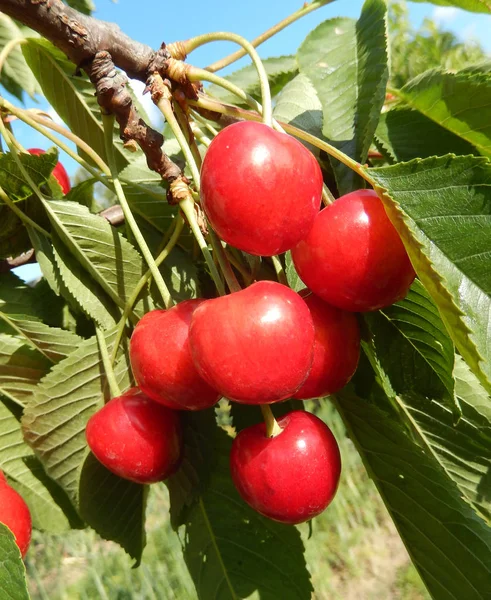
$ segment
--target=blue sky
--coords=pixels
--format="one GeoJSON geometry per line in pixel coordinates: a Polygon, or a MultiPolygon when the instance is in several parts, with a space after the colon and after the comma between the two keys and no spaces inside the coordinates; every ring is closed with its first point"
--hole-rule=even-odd
{"type": "MultiPolygon", "coordinates": [[[[100,19],[117,23],[126,34],[155,48],[159,47],[162,41],[170,42],[212,31],[231,31],[240,34],[248,39],[252,39],[302,6],[301,0],[284,0],[280,3],[266,0],[250,0],[243,2],[220,0],[209,0],[205,2],[194,0],[172,3],[159,0],[119,0],[116,4],[110,0],[95,0],[97,9],[94,15],[100,19]]],[[[427,3],[407,2],[413,27],[419,27],[426,16],[436,20],[442,28],[451,30],[463,39],[475,38],[491,53],[491,16],[466,12],[455,8],[437,6],[427,3]]],[[[258,48],[261,58],[294,53],[305,37],[315,26],[327,19],[339,16],[359,17],[363,0],[338,0],[314,12],[295,23],[258,48]]],[[[226,42],[214,42],[194,51],[188,60],[194,64],[203,67],[234,50],[234,45],[226,42]]],[[[16,123],[15,127],[20,143],[26,147],[49,147],[47,141],[40,135],[16,123]]],[[[66,156],[61,158],[70,174],[76,171],[77,164],[66,156]]],[[[35,274],[34,266],[26,265],[18,274],[29,279],[35,274]]],[[[220,73],[225,74],[248,63],[246,58],[220,73]]],[[[150,100],[148,94],[145,99],[150,100]]]]}

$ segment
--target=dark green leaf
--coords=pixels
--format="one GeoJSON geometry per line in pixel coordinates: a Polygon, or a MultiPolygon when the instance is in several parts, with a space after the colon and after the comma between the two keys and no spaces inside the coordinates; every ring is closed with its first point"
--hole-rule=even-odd
{"type": "MultiPolygon", "coordinates": [[[[300,71],[312,81],[322,105],[323,113],[323,134],[328,141],[359,162],[365,162],[376,128],[385,97],[385,91],[388,75],[386,33],[386,3],[382,0],[366,0],[359,20],[340,18],[325,21],[310,33],[299,49],[297,55],[300,71]]],[[[360,178],[351,170],[336,161],[332,161],[340,194],[346,193],[362,186],[360,178]]]]}
{"type": "MultiPolygon", "coordinates": [[[[460,491],[437,461],[412,439],[403,423],[393,411],[391,401],[379,388],[376,405],[363,397],[355,395],[346,390],[339,396],[339,408],[352,438],[361,454],[367,468],[377,486],[415,565],[433,597],[446,600],[461,598],[480,600],[488,596],[491,577],[491,530],[476,514],[471,507],[462,497],[460,491]]],[[[361,381],[358,389],[367,392],[367,381],[361,381]]]]}
{"type": "Polygon", "coordinates": [[[386,190],[383,198],[386,209],[403,240],[420,279],[430,293],[457,348],[487,389],[491,389],[491,359],[488,339],[491,309],[491,164],[481,157],[447,157],[431,158],[367,171],[379,191],[386,190]]]}
{"type": "Polygon", "coordinates": [[[199,599],[207,600],[211,598],[232,599],[247,598],[257,594],[262,600],[293,599],[309,600],[313,591],[303,555],[304,549],[299,533],[295,528],[277,523],[264,518],[251,509],[240,498],[231,480],[229,472],[229,456],[231,440],[221,429],[215,427],[215,436],[210,437],[209,427],[201,432],[209,446],[213,448],[213,464],[208,464],[208,479],[204,489],[197,500],[183,515],[183,523],[179,531],[183,546],[184,557],[196,587],[199,599]]]}
{"type": "Polygon", "coordinates": [[[3,595],[3,600],[29,600],[30,597],[27,589],[26,574],[25,567],[22,560],[20,552],[15,542],[14,537],[8,528],[0,523],[0,589],[3,595]]]}
{"type": "Polygon", "coordinates": [[[97,461],[93,454],[89,454],[83,464],[80,481],[79,506],[81,516],[95,531],[105,539],[114,541],[120,544],[130,556],[136,560],[136,566],[140,563],[143,550],[146,544],[145,529],[145,514],[147,490],[147,486],[140,485],[121,478],[113,474],[97,461]]]}
{"type": "Polygon", "coordinates": [[[480,153],[487,156],[491,156],[491,78],[488,73],[472,72],[450,73],[435,69],[426,72],[406,84],[397,94],[411,107],[417,110],[444,128],[475,146],[480,153]]]}
{"type": "Polygon", "coordinates": [[[441,126],[418,111],[408,108],[397,108],[381,115],[375,138],[377,145],[383,153],[387,155],[396,162],[408,161],[417,158],[423,158],[451,153],[459,155],[477,154],[476,149],[470,143],[441,126]]]}

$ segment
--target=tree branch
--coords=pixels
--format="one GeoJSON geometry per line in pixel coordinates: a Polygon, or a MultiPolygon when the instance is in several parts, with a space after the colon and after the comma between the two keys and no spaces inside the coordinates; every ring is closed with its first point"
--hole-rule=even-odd
{"type": "MultiPolygon", "coordinates": [[[[115,64],[131,77],[145,82],[148,76],[147,69],[154,59],[156,54],[152,48],[134,40],[123,33],[117,25],[99,20],[81,13],[64,4],[61,0],[0,0],[0,11],[28,26],[48,40],[65,53],[78,67],[82,68],[91,62],[98,51],[105,50],[109,52],[115,64]]],[[[168,52],[166,58],[171,58],[168,52]]]]}

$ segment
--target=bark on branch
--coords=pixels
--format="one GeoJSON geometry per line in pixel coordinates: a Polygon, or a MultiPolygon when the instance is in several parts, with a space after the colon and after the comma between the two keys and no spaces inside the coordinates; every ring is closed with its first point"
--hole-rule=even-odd
{"type": "Polygon", "coordinates": [[[123,33],[117,25],[99,20],[81,13],[67,6],[60,0],[0,0],[0,11],[28,26],[48,40],[61,50],[78,66],[82,68],[93,60],[97,52],[104,50],[109,52],[115,64],[131,77],[145,82],[148,76],[147,70],[156,54],[152,48],[134,40],[123,33]]]}

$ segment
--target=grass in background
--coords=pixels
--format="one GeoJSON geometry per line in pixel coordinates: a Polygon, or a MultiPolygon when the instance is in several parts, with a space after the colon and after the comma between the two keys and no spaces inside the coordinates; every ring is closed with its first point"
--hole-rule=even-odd
{"type": "MultiPolygon", "coordinates": [[[[339,490],[331,506],[312,523],[312,536],[308,524],[300,526],[315,593],[314,600],[425,600],[429,597],[415,569],[412,565],[401,541],[373,484],[368,477],[353,444],[347,438],[340,418],[328,402],[317,413],[328,423],[340,444],[343,463],[343,472],[339,490]]],[[[168,496],[164,485],[152,486],[147,513],[147,545],[140,568],[132,569],[132,561],[118,545],[101,540],[92,530],[76,531],[56,536],[35,532],[26,564],[32,600],[196,600],[197,596],[183,560],[179,541],[168,521],[168,496]]]]}

